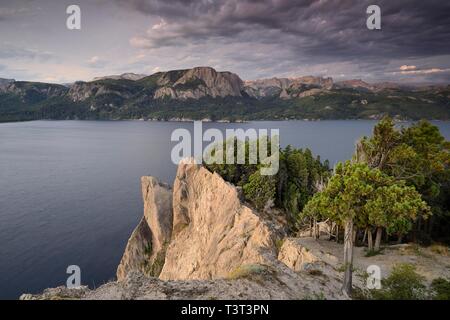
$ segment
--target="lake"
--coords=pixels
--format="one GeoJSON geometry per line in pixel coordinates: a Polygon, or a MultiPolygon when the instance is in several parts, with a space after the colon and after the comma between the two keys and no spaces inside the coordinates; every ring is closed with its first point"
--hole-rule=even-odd
{"type": "MultiPolygon", "coordinates": [[[[70,265],[78,265],[81,269],[82,284],[97,287],[115,277],[115,272],[129,236],[143,214],[143,209],[140,186],[140,176],[153,175],[171,184],[175,176],[176,167],[170,160],[171,149],[176,143],[170,141],[171,133],[178,128],[193,129],[193,123],[126,121],[35,121],[29,122],[0,124],[0,299],[15,299],[22,293],[37,293],[48,287],[64,285],[67,279],[66,268],[70,265]]],[[[214,127],[223,130],[227,128],[260,128],[280,130],[280,141],[282,146],[289,144],[301,148],[309,148],[323,159],[329,159],[331,164],[351,158],[356,140],[361,136],[370,134],[375,121],[343,121],[311,121],[255,122],[239,124],[203,123],[204,130],[214,127]]],[[[450,140],[450,122],[435,122],[446,137],[450,140]]]]}

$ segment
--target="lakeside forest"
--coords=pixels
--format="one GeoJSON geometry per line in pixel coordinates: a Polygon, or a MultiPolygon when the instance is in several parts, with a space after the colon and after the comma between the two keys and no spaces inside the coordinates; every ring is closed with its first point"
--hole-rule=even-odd
{"type": "MultiPolygon", "coordinates": [[[[383,254],[384,245],[410,243],[422,246],[430,246],[438,253],[447,254],[450,238],[450,142],[445,140],[437,127],[424,120],[407,127],[397,128],[393,119],[386,117],[375,126],[371,137],[362,137],[358,142],[352,159],[330,168],[328,161],[322,161],[319,156],[315,157],[310,149],[296,149],[290,146],[279,151],[280,169],[276,176],[264,176],[260,174],[260,165],[246,164],[229,165],[204,164],[210,171],[218,173],[226,180],[242,188],[244,199],[259,210],[265,212],[282,211],[293,235],[305,228],[309,230],[311,237],[319,238],[319,224],[326,224],[329,228],[329,240],[342,242],[344,246],[344,272],[343,289],[347,294],[352,295],[352,267],[354,246],[365,246],[367,256],[383,254]]],[[[383,290],[353,293],[353,297],[383,299],[424,299],[427,295],[422,277],[416,273],[413,265],[398,265],[389,277],[383,280],[383,290]]],[[[450,279],[437,278],[431,285],[432,295],[445,299],[450,299],[450,279]]],[[[247,140],[244,145],[249,148],[247,140]]]]}

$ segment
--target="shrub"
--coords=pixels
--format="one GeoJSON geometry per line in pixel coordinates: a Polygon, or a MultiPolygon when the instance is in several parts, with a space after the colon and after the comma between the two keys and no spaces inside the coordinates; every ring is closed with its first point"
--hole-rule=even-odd
{"type": "Polygon", "coordinates": [[[382,288],[378,290],[372,290],[370,291],[372,299],[387,300],[418,300],[425,299],[427,296],[426,286],[424,284],[425,278],[415,272],[415,266],[408,264],[398,264],[393,267],[392,271],[388,278],[381,280],[382,288]]]}
{"type": "Polygon", "coordinates": [[[437,278],[432,281],[431,288],[431,295],[432,299],[437,300],[450,300],[450,281],[442,278],[437,278]]]}
{"type": "Polygon", "coordinates": [[[370,257],[383,254],[383,249],[379,249],[381,250],[367,250],[365,254],[365,257],[370,257]]]}
{"type": "Polygon", "coordinates": [[[262,276],[271,274],[272,273],[268,266],[257,264],[246,264],[238,267],[229,274],[227,278],[231,280],[241,279],[244,278],[251,279],[258,278],[262,276]]]}

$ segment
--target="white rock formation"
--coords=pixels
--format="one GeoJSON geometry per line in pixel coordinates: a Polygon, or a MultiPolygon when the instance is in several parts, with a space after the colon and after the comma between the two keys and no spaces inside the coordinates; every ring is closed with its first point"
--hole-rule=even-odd
{"type": "Polygon", "coordinates": [[[133,232],[127,244],[124,254],[118,267],[116,275],[119,281],[123,280],[130,271],[138,271],[151,276],[158,276],[164,262],[165,250],[170,240],[172,229],[172,192],[169,186],[160,182],[154,177],[143,176],[141,179],[142,192],[144,204],[144,215],[139,224],[133,232]]]}

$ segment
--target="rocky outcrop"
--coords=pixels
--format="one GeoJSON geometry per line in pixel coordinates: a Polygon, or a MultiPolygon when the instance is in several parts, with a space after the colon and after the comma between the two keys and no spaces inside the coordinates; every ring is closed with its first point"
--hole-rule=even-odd
{"type": "Polygon", "coordinates": [[[311,272],[311,268],[305,268],[306,263],[321,264],[320,257],[308,255],[307,250],[298,246],[294,239],[285,241],[279,250],[278,245],[285,235],[283,223],[271,215],[257,212],[241,201],[238,189],[225,181],[217,174],[212,172],[188,159],[179,164],[173,191],[153,177],[143,177],[141,182],[144,202],[144,216],[130,238],[117,272],[118,281],[108,283],[94,290],[83,288],[76,291],[63,288],[49,289],[40,295],[23,295],[22,299],[231,299],[312,299],[317,298],[342,299],[339,275],[334,273],[330,276],[324,272],[311,272]]]}
{"type": "Polygon", "coordinates": [[[156,255],[164,249],[171,240],[173,214],[172,209],[172,190],[169,185],[160,182],[154,177],[145,176],[141,178],[141,182],[144,205],[144,217],[152,232],[152,254],[156,255]]]}
{"type": "Polygon", "coordinates": [[[119,281],[123,280],[130,271],[139,271],[147,275],[154,276],[158,276],[164,263],[165,249],[170,240],[172,229],[172,192],[169,186],[160,182],[155,178],[146,176],[141,178],[141,182],[144,205],[144,215],[139,224],[133,232],[127,244],[124,254],[118,267],[116,275],[119,281]]]}
{"type": "Polygon", "coordinates": [[[248,81],[244,81],[244,91],[250,96],[258,99],[268,97],[278,97],[282,99],[300,98],[315,95],[333,88],[334,83],[332,78],[328,78],[309,76],[303,76],[305,77],[291,78],[276,78],[248,81]]]}
{"type": "Polygon", "coordinates": [[[140,271],[144,273],[152,252],[152,233],[144,217],[142,218],[138,225],[132,233],[129,239],[120,263],[117,270],[116,275],[119,281],[124,279],[129,272],[134,271],[140,271]]]}
{"type": "Polygon", "coordinates": [[[30,103],[39,102],[49,98],[62,97],[66,95],[68,90],[65,86],[56,84],[52,84],[35,82],[11,81],[4,81],[2,86],[0,84],[0,93],[7,93],[17,95],[23,102],[30,103]]]}
{"type": "Polygon", "coordinates": [[[294,271],[302,271],[319,270],[323,271],[327,267],[332,269],[337,267],[339,262],[337,257],[332,254],[327,252],[324,248],[321,248],[319,243],[310,238],[305,239],[299,238],[285,238],[279,252],[278,259],[294,271]]]}
{"type": "Polygon", "coordinates": [[[91,98],[95,98],[99,97],[103,95],[110,95],[124,99],[128,99],[132,97],[136,92],[134,87],[128,85],[129,80],[124,80],[124,82],[116,83],[110,83],[104,80],[99,80],[92,82],[75,82],[70,88],[68,95],[71,100],[77,102],[83,101],[87,100],[91,98]]]}
{"type": "MultiPolygon", "coordinates": [[[[249,274],[237,279],[198,280],[178,281],[165,281],[155,278],[147,277],[140,273],[131,272],[122,282],[111,282],[101,286],[95,290],[91,290],[86,287],[82,287],[75,289],[70,289],[62,287],[47,289],[41,294],[23,294],[19,300],[141,300],[287,300],[310,299],[337,298],[329,295],[330,290],[320,291],[320,285],[311,289],[306,283],[304,287],[291,287],[284,284],[277,278],[275,274],[266,270],[259,273],[249,274]]],[[[311,282],[312,276],[305,274],[305,283],[311,282]]]]}
{"type": "Polygon", "coordinates": [[[197,67],[192,69],[182,70],[175,74],[174,72],[168,73],[161,73],[157,81],[158,85],[163,86],[156,90],[154,97],[156,99],[167,98],[184,100],[189,99],[199,99],[203,97],[221,98],[229,96],[241,97],[241,91],[243,87],[243,81],[237,75],[230,72],[218,72],[212,68],[208,67],[197,67]]]}
{"type": "MultiPolygon", "coordinates": [[[[306,269],[298,270],[279,260],[277,245],[284,235],[283,228],[280,221],[257,212],[242,202],[237,188],[223,180],[220,176],[195,163],[192,159],[187,159],[179,165],[173,188],[173,220],[170,244],[165,251],[164,265],[159,276],[160,281],[150,280],[140,277],[136,280],[132,272],[124,273],[119,282],[133,282],[138,288],[140,298],[156,298],[169,299],[174,297],[160,294],[158,290],[165,291],[168,286],[173,287],[172,295],[188,295],[182,291],[199,285],[203,290],[188,298],[203,298],[217,295],[216,288],[221,288],[222,294],[219,298],[236,298],[269,299],[274,298],[295,299],[322,294],[326,297],[335,299],[341,298],[339,281],[334,278],[324,282],[321,274],[318,280],[306,269]]],[[[143,192],[146,205],[145,212],[153,213],[155,209],[148,207],[148,203],[153,207],[158,200],[156,182],[145,183],[145,181],[156,181],[149,177],[143,177],[143,192]]],[[[115,283],[104,289],[107,296],[128,285],[115,283]]],[[[154,235],[154,222],[149,222],[150,228],[154,235]]],[[[98,298],[99,290],[89,298],[98,298]]]]}
{"type": "Polygon", "coordinates": [[[275,256],[275,233],[271,231],[270,226],[254,211],[240,202],[237,190],[234,186],[224,181],[218,174],[212,173],[203,167],[188,162],[180,164],[178,170],[174,185],[173,207],[174,213],[173,231],[172,240],[167,250],[166,259],[160,278],[165,280],[184,279],[213,279],[227,276],[231,272],[238,267],[245,264],[269,264],[270,256],[275,256]]]}

